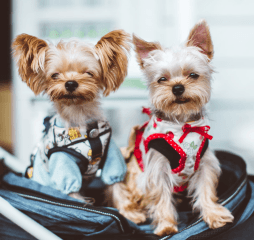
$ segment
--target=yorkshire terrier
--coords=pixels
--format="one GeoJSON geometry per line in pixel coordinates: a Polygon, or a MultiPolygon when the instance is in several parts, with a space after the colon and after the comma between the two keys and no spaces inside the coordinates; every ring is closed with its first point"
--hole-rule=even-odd
{"type": "Polygon", "coordinates": [[[218,228],[234,220],[229,210],[217,203],[216,189],[221,171],[219,161],[209,148],[208,143],[213,137],[208,134],[209,128],[205,108],[210,98],[211,90],[211,77],[213,70],[211,62],[214,53],[209,28],[206,21],[202,20],[196,24],[190,32],[185,45],[174,48],[164,48],[157,42],[147,42],[133,35],[133,41],[138,62],[147,80],[152,110],[144,109],[150,116],[150,120],[141,127],[136,126],[132,131],[129,141],[129,146],[122,151],[126,159],[130,159],[127,165],[127,174],[124,181],[110,187],[112,205],[118,208],[121,214],[136,223],[144,222],[146,217],[150,217],[155,228],[154,233],[160,236],[177,232],[177,212],[175,206],[176,202],[173,196],[187,190],[187,195],[192,197],[193,209],[198,210],[204,221],[212,228],[218,228]]]}
{"type": "Polygon", "coordinates": [[[107,165],[103,181],[108,184],[112,184],[117,181],[121,181],[126,171],[126,166],[118,162],[117,158],[123,158],[116,146],[110,139],[111,129],[103,114],[100,105],[102,94],[106,96],[118,89],[127,74],[128,58],[131,40],[129,34],[121,30],[115,30],[102,37],[95,46],[79,40],[61,41],[56,45],[45,41],[36,37],[25,34],[18,35],[12,45],[14,58],[16,59],[20,76],[27,84],[35,94],[46,93],[55,107],[57,114],[44,120],[45,129],[43,138],[33,156],[32,164],[25,175],[30,178],[44,185],[50,186],[79,199],[83,199],[79,191],[83,182],[90,182],[99,168],[107,165]],[[107,155],[120,166],[116,171],[111,169],[111,162],[107,163],[107,155]]]}

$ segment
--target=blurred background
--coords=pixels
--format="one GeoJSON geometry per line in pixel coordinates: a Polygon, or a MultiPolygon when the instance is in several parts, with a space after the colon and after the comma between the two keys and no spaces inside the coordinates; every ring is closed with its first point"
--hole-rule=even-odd
{"type": "MultiPolygon", "coordinates": [[[[213,149],[227,150],[240,155],[246,160],[249,173],[254,173],[254,96],[254,2],[249,0],[120,0],[16,0],[0,2],[1,45],[0,104],[0,146],[8,150],[24,162],[28,162],[30,153],[42,135],[43,125],[43,118],[52,112],[52,106],[45,96],[35,97],[30,89],[23,83],[18,75],[16,65],[11,61],[10,45],[13,38],[19,34],[26,33],[55,42],[73,37],[95,43],[106,33],[115,29],[123,29],[129,33],[133,33],[148,41],[159,41],[163,46],[168,47],[184,41],[193,25],[202,18],[206,19],[210,27],[215,53],[213,64],[216,70],[214,75],[212,99],[209,105],[209,114],[211,122],[211,132],[215,139],[210,143],[213,149]]],[[[149,106],[148,93],[142,80],[142,76],[132,52],[130,59],[128,76],[119,90],[103,100],[103,107],[113,129],[113,137],[119,146],[126,146],[130,129],[133,125],[140,124],[147,119],[141,112],[141,106],[149,106]]]]}

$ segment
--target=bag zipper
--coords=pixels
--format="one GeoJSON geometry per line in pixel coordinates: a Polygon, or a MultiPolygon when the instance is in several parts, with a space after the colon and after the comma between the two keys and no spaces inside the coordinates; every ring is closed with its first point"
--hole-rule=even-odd
{"type": "Polygon", "coordinates": [[[45,197],[46,194],[41,193],[37,193],[33,194],[34,191],[29,189],[23,188],[18,186],[14,186],[9,184],[5,182],[2,182],[2,184],[6,190],[10,191],[22,197],[27,199],[34,200],[59,206],[82,210],[99,214],[106,216],[109,216],[116,220],[119,226],[122,233],[126,233],[131,232],[130,227],[127,220],[122,215],[118,214],[114,211],[109,209],[106,209],[106,211],[98,210],[103,207],[89,206],[91,204],[84,204],[80,202],[75,202],[70,200],[60,199],[53,196],[47,195],[47,196],[52,199],[50,200],[45,197]],[[29,194],[23,193],[27,191],[33,192],[29,194]]]}
{"type": "Polygon", "coordinates": [[[86,210],[87,211],[97,213],[104,215],[113,217],[116,221],[117,220],[123,233],[125,232],[121,223],[120,219],[116,216],[112,214],[103,212],[96,210],[85,207],[87,204],[83,207],[76,206],[74,205],[64,204],[56,202],[51,201],[46,199],[36,197],[28,195],[15,192],[13,193],[15,193],[22,197],[26,198],[27,199],[36,200],[42,202],[49,203],[54,205],[66,207],[76,209],[86,210]]]}
{"type": "MultiPolygon", "coordinates": [[[[109,209],[108,208],[106,213],[104,212],[93,208],[98,208],[100,207],[88,206],[90,204],[87,204],[83,206],[77,206],[83,204],[81,203],[76,203],[76,202],[72,204],[61,203],[56,201],[50,200],[44,198],[26,194],[22,193],[21,194],[23,188],[23,192],[25,191],[29,191],[33,192],[33,190],[28,189],[16,186],[13,186],[7,183],[3,182],[2,181],[2,185],[4,185],[6,189],[18,195],[27,199],[40,201],[42,202],[51,204],[70,208],[83,210],[107,216],[109,216],[115,219],[119,225],[122,232],[123,233],[129,232],[128,231],[124,229],[122,222],[120,218],[123,218],[126,222],[128,224],[126,219],[119,214],[119,217],[114,211],[114,214],[112,213],[113,211],[109,209]],[[14,187],[17,191],[17,188],[21,188],[21,192],[10,190],[14,187]]],[[[226,205],[226,204],[234,198],[241,190],[246,183],[247,181],[247,177],[245,177],[241,184],[239,186],[236,190],[231,196],[224,200],[219,201],[222,206],[226,205]]],[[[202,222],[202,217],[200,217],[197,221],[185,228],[178,232],[179,233],[192,227],[196,225],[201,222],[202,222]]],[[[161,238],[158,240],[165,240],[170,238],[174,235],[168,235],[161,238]]],[[[61,201],[62,202],[72,202],[71,200],[67,200],[61,199],[56,198],[56,199],[61,201]]],[[[36,193],[38,194],[33,194],[36,195],[46,195],[42,193],[36,193]]],[[[48,197],[50,198],[54,198],[56,197],[50,196],[48,197]]]]}
{"type": "MultiPolygon", "coordinates": [[[[224,206],[225,205],[235,197],[240,191],[246,183],[247,181],[247,177],[245,177],[245,179],[243,181],[236,190],[231,196],[224,200],[219,201],[220,205],[224,206]]],[[[202,217],[200,217],[197,221],[185,228],[178,232],[179,233],[192,227],[203,221],[202,217]]],[[[174,235],[168,235],[164,237],[158,240],[165,240],[170,238],[174,235]]]]}

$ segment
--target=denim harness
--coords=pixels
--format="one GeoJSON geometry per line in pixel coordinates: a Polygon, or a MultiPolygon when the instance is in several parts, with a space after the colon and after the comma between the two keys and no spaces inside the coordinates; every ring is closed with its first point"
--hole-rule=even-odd
{"type": "Polygon", "coordinates": [[[87,176],[94,175],[98,169],[103,167],[107,153],[109,143],[111,135],[111,129],[107,121],[101,121],[91,122],[87,124],[87,127],[78,127],[66,129],[66,128],[57,126],[57,115],[45,118],[44,123],[45,128],[44,133],[45,133],[42,140],[31,157],[32,161],[37,152],[40,154],[43,165],[46,171],[49,171],[49,160],[51,155],[56,152],[64,152],[68,153],[72,155],[78,159],[77,165],[78,165],[83,176],[87,176]]]}

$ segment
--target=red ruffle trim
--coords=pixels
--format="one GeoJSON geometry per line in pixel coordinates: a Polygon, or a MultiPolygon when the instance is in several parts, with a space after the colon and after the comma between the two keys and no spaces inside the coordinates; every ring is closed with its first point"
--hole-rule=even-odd
{"type": "Polygon", "coordinates": [[[148,145],[150,141],[156,139],[161,138],[166,140],[168,144],[174,148],[179,154],[181,158],[180,158],[179,162],[179,166],[176,168],[172,169],[173,174],[174,173],[178,173],[184,169],[187,156],[186,155],[186,154],[180,146],[173,141],[172,137],[172,133],[170,131],[169,134],[166,134],[158,133],[150,135],[144,142],[145,150],[147,154],[148,150],[148,145]]]}
{"type": "MultiPolygon", "coordinates": [[[[144,142],[145,150],[147,154],[148,150],[148,145],[150,141],[158,138],[162,138],[166,140],[168,143],[170,145],[180,154],[181,158],[179,161],[179,165],[177,168],[173,169],[172,170],[173,173],[178,173],[182,171],[184,169],[187,156],[186,155],[186,154],[180,146],[173,141],[173,139],[174,135],[172,135],[170,131],[168,134],[164,134],[158,133],[150,135],[144,142]]],[[[142,156],[142,153],[139,147],[141,142],[144,131],[149,122],[148,120],[140,129],[136,130],[136,138],[135,142],[134,155],[136,158],[139,166],[142,171],[144,172],[144,168],[142,156]]],[[[196,158],[194,169],[195,171],[198,170],[200,162],[200,158],[203,147],[207,138],[205,136],[204,138],[197,153],[196,158]]],[[[181,186],[175,186],[174,188],[174,192],[180,192],[184,191],[187,187],[189,182],[185,183],[181,186]]],[[[149,115],[151,114],[150,109],[143,108],[143,113],[147,113],[149,115]]],[[[162,121],[161,119],[157,118],[157,121],[162,121]]]]}
{"type": "Polygon", "coordinates": [[[194,169],[196,172],[198,170],[201,158],[200,159],[201,153],[207,138],[205,136],[204,138],[197,153],[196,158],[194,169]]]}
{"type": "Polygon", "coordinates": [[[188,182],[185,183],[179,187],[177,186],[174,187],[174,192],[183,192],[188,186],[188,182]]]}
{"type": "Polygon", "coordinates": [[[142,153],[139,147],[141,142],[144,131],[146,126],[148,125],[149,121],[147,121],[140,129],[136,130],[136,138],[135,142],[134,153],[133,153],[137,160],[137,162],[141,170],[144,172],[144,168],[143,164],[142,153]]]}

